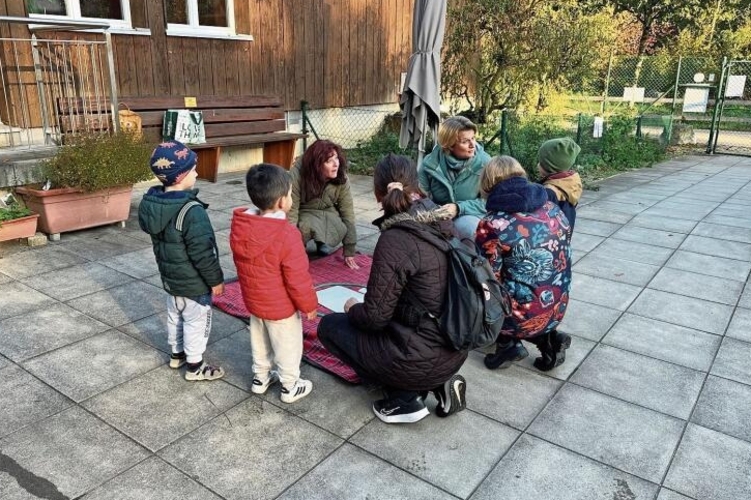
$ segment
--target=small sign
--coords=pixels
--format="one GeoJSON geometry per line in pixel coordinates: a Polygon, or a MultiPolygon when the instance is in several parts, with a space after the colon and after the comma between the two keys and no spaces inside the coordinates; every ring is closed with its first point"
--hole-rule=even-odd
{"type": "Polygon", "coordinates": [[[624,87],[623,92],[623,101],[627,102],[631,102],[638,103],[644,102],[645,88],[643,87],[624,87]]]}
{"type": "Polygon", "coordinates": [[[743,96],[746,83],[746,75],[729,75],[728,77],[726,89],[725,93],[725,97],[734,98],[732,97],[742,98],[743,96]]]}
{"type": "Polygon", "coordinates": [[[184,107],[187,108],[193,108],[197,107],[197,101],[196,97],[184,97],[184,107]]]}
{"type": "Polygon", "coordinates": [[[604,118],[600,116],[595,116],[593,124],[593,138],[600,138],[603,136],[604,122],[604,118]]]}
{"type": "Polygon", "coordinates": [[[682,111],[685,113],[705,113],[707,108],[709,95],[709,87],[707,86],[702,87],[696,86],[687,86],[685,91],[682,111]]]}

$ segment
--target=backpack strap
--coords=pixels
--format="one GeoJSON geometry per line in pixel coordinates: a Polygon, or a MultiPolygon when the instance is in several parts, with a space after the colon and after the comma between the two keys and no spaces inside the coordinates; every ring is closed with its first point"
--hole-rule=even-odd
{"type": "Polygon", "coordinates": [[[196,206],[202,206],[201,202],[194,201],[190,201],[184,205],[179,212],[176,218],[175,227],[178,231],[182,232],[184,220],[187,214],[190,209],[196,206]]]}

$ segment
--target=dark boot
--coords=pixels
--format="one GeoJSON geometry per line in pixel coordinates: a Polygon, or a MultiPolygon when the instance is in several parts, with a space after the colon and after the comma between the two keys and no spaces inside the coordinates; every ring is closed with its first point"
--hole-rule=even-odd
{"type": "Polygon", "coordinates": [[[502,343],[497,343],[495,353],[486,355],[484,359],[484,365],[489,369],[508,368],[513,361],[518,361],[527,357],[528,353],[526,349],[519,340],[509,340],[502,343]]]}
{"type": "Polygon", "coordinates": [[[541,354],[533,363],[535,367],[541,371],[546,372],[551,370],[564,363],[566,355],[565,351],[571,346],[571,337],[567,334],[552,330],[551,332],[529,340],[537,346],[541,354]]]}

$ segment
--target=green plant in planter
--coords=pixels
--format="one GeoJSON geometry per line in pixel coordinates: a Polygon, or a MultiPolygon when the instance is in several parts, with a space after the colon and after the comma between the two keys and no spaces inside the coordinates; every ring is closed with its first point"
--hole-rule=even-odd
{"type": "Polygon", "coordinates": [[[148,163],[153,146],[144,139],[134,134],[122,132],[117,134],[95,134],[74,136],[58,150],[55,156],[45,161],[42,165],[43,172],[53,188],[79,188],[86,192],[97,191],[114,187],[130,185],[154,178],[148,163]]]}
{"type": "Polygon", "coordinates": [[[31,215],[32,211],[16,202],[10,204],[5,207],[0,207],[0,226],[2,226],[2,222],[17,219],[31,215]]]}

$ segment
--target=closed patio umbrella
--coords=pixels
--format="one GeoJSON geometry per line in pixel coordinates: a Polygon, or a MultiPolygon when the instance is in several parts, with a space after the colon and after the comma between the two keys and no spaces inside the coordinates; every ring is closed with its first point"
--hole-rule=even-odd
{"type": "Polygon", "coordinates": [[[400,101],[400,106],[403,115],[400,133],[400,144],[402,148],[418,145],[418,170],[424,155],[425,134],[428,127],[436,129],[440,118],[440,80],[441,76],[440,55],[445,29],[446,0],[415,0],[413,16],[413,27],[412,31],[413,53],[410,58],[400,101]]]}

